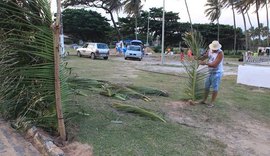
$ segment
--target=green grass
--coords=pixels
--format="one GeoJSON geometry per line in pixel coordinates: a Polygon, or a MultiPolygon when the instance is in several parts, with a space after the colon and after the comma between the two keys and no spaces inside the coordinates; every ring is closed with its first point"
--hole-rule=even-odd
{"type": "MultiPolygon", "coordinates": [[[[182,125],[171,121],[166,114],[169,109],[166,104],[175,101],[179,101],[186,98],[184,91],[186,78],[175,76],[135,70],[130,73],[125,72],[119,69],[124,68],[132,69],[127,63],[111,60],[92,60],[88,58],[81,58],[69,55],[68,59],[69,63],[68,67],[73,67],[75,73],[79,76],[85,78],[104,80],[116,83],[132,84],[136,86],[142,86],[151,87],[168,91],[170,96],[166,97],[149,96],[153,101],[147,102],[140,99],[133,98],[126,101],[120,101],[122,103],[141,107],[154,112],[165,119],[167,123],[152,120],[148,118],[133,114],[118,111],[112,107],[113,102],[119,103],[119,100],[114,99],[100,95],[92,91],[85,91],[88,97],[78,97],[78,103],[83,106],[84,111],[91,115],[87,116],[77,116],[72,122],[78,126],[79,131],[75,134],[75,138],[81,142],[91,144],[93,147],[95,155],[156,155],[188,155],[226,155],[225,152],[226,145],[219,140],[207,137],[198,129],[182,125]],[[122,121],[122,124],[117,124],[110,121],[122,121]]],[[[204,105],[188,106],[182,109],[174,110],[182,115],[193,119],[197,124],[197,126],[202,127],[206,124],[216,125],[221,124],[228,127],[233,126],[234,118],[234,113],[239,112],[247,114],[260,121],[269,123],[270,111],[270,101],[269,96],[270,90],[266,89],[258,89],[253,87],[249,87],[242,85],[236,85],[236,76],[224,77],[222,83],[219,95],[214,109],[207,109],[204,105]]]]}

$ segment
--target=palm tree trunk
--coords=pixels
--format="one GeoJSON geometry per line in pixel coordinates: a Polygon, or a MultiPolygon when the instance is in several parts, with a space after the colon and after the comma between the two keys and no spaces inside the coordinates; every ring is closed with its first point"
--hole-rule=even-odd
{"type": "Polygon", "coordinates": [[[245,35],[245,50],[248,50],[248,36],[247,32],[246,21],[244,13],[242,8],[239,9],[241,9],[241,13],[243,18],[244,25],[245,35]]]}
{"type": "Polygon", "coordinates": [[[267,0],[265,0],[266,13],[267,23],[267,46],[269,46],[269,23],[268,10],[267,0]]]}
{"type": "Polygon", "coordinates": [[[116,29],[118,36],[118,41],[120,41],[122,39],[121,34],[118,28],[117,27],[116,23],[114,19],[113,14],[111,11],[107,10],[107,11],[110,15],[111,19],[115,29],[116,29]]]}
{"type": "Polygon", "coordinates": [[[61,7],[61,0],[57,0],[57,14],[56,21],[54,29],[54,64],[55,82],[55,99],[56,107],[58,122],[58,130],[60,134],[60,136],[62,140],[66,140],[66,134],[64,120],[62,109],[61,98],[61,89],[60,80],[60,76],[59,69],[60,71],[59,64],[60,57],[59,59],[60,50],[59,48],[60,34],[60,25],[61,7]]]}
{"type": "Polygon", "coordinates": [[[138,39],[137,36],[137,15],[135,15],[135,35],[136,41],[138,39]]]}
{"type": "Polygon", "coordinates": [[[252,23],[250,19],[249,13],[247,11],[246,13],[249,21],[250,27],[253,27],[252,23]]]}
{"type": "Polygon", "coordinates": [[[220,36],[220,31],[219,18],[217,20],[218,30],[217,39],[219,42],[220,36]]]}
{"type": "Polygon", "coordinates": [[[233,48],[234,52],[234,56],[236,52],[236,36],[237,38],[236,33],[236,23],[235,14],[233,0],[231,0],[231,3],[233,15],[234,27],[234,50],[233,48]]]}
{"type": "Polygon", "coordinates": [[[262,44],[261,39],[261,29],[260,25],[259,12],[258,14],[259,8],[259,4],[258,0],[256,0],[256,9],[257,21],[259,33],[258,31],[259,43],[260,46],[262,44]]]}
{"type": "Polygon", "coordinates": [[[191,28],[191,32],[193,32],[193,28],[190,14],[188,7],[187,1],[185,0],[185,3],[187,11],[189,17],[191,28]]]}

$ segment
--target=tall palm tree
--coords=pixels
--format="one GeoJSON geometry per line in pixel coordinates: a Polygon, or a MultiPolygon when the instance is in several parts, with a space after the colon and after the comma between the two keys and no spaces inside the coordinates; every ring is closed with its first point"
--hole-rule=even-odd
{"type": "Polygon", "coordinates": [[[255,2],[256,10],[255,10],[257,18],[258,30],[259,44],[261,45],[262,44],[261,37],[261,28],[260,24],[259,11],[261,4],[261,0],[255,0],[255,2]]]}
{"type": "MultiPolygon", "coordinates": [[[[245,38],[245,49],[248,50],[249,49],[248,46],[248,33],[247,29],[246,22],[245,14],[243,4],[243,0],[241,0],[237,2],[236,5],[236,9],[238,10],[238,14],[239,12],[242,16],[244,24],[245,38]]],[[[247,11],[247,9],[249,7],[245,7],[247,11]]]]}
{"type": "MultiPolygon", "coordinates": [[[[262,44],[261,35],[261,30],[260,21],[259,14],[259,10],[261,7],[262,6],[266,4],[268,2],[265,0],[244,0],[244,6],[247,5],[245,6],[255,5],[255,11],[257,19],[258,31],[259,42],[260,46],[262,44]]],[[[268,8],[267,11],[268,13],[268,8]]]]}
{"type": "Polygon", "coordinates": [[[234,11],[235,7],[235,2],[238,0],[223,0],[221,1],[224,6],[227,7],[231,7],[233,15],[234,27],[234,46],[233,51],[234,49],[234,55],[236,52],[236,43],[237,45],[236,40],[237,36],[236,35],[236,24],[235,13],[235,9],[234,11]]]}
{"type": "Polygon", "coordinates": [[[214,22],[215,20],[217,21],[218,29],[217,39],[219,42],[219,30],[220,32],[219,25],[219,20],[221,13],[221,7],[222,7],[220,2],[218,1],[220,0],[207,0],[207,4],[206,2],[205,6],[208,7],[205,11],[206,12],[204,12],[211,22],[214,22]]]}
{"type": "Polygon", "coordinates": [[[268,2],[270,1],[265,0],[263,4],[263,7],[264,5],[266,9],[266,13],[267,27],[267,32],[266,30],[267,34],[267,46],[269,46],[269,20],[268,7],[268,2]]]}
{"type": "Polygon", "coordinates": [[[122,41],[122,36],[118,28],[117,27],[116,23],[114,19],[113,13],[116,12],[118,16],[119,11],[122,9],[123,5],[122,1],[120,0],[107,0],[106,8],[108,8],[107,13],[109,13],[113,24],[116,30],[117,30],[118,36],[118,40],[120,40],[121,39],[122,41]]]}
{"type": "Polygon", "coordinates": [[[137,40],[138,23],[137,20],[139,13],[143,6],[141,3],[141,0],[127,0],[123,3],[125,4],[124,7],[124,12],[128,14],[129,16],[133,16],[135,19],[135,36],[137,40]]]}

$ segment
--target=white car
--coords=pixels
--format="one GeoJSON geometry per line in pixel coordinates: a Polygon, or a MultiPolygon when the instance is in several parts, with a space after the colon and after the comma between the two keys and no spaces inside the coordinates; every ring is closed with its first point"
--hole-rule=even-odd
{"type": "Polygon", "coordinates": [[[79,57],[84,56],[88,56],[92,59],[94,59],[98,57],[101,58],[105,58],[103,59],[107,60],[109,56],[109,49],[107,44],[103,43],[85,43],[82,48],[78,48],[77,50],[77,54],[79,57]]]}
{"type": "Polygon", "coordinates": [[[127,48],[127,49],[124,56],[126,58],[124,59],[131,58],[135,58],[140,60],[138,61],[141,61],[143,57],[143,54],[142,47],[138,45],[129,45],[127,48]]]}

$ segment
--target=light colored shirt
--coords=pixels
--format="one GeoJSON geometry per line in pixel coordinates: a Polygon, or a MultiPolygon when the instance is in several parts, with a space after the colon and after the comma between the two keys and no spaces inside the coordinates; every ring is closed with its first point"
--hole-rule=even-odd
{"type": "MultiPolygon", "coordinates": [[[[223,51],[220,49],[218,51],[214,53],[212,50],[209,50],[208,57],[209,60],[207,61],[210,63],[214,62],[216,60],[219,53],[223,51]]],[[[212,72],[221,72],[222,74],[223,70],[223,59],[224,59],[223,57],[221,61],[216,68],[210,67],[209,66],[209,71],[212,72]]]]}

